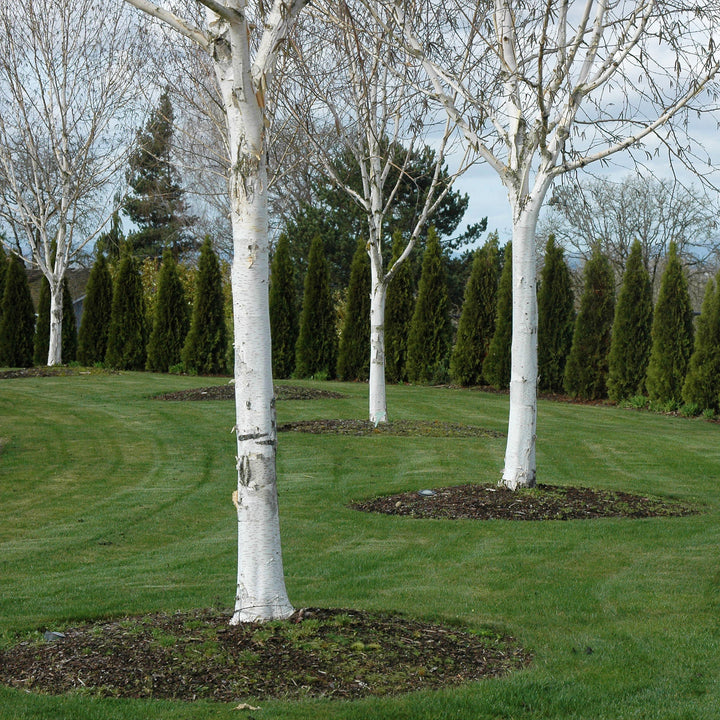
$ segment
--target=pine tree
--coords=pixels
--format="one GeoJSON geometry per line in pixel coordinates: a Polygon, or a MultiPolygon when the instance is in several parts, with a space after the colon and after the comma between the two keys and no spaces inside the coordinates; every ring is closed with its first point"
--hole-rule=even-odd
{"type": "Polygon", "coordinates": [[[676,244],[671,242],[666,267],[662,276],[660,289],[654,313],[652,329],[652,344],[646,379],[646,387],[651,400],[666,403],[671,402],[676,403],[681,402],[683,385],[693,347],[693,317],[687,282],[677,250],[676,244]]]}
{"type": "Polygon", "coordinates": [[[127,179],[132,191],[123,204],[124,211],[139,230],[128,236],[138,257],[161,257],[164,248],[171,248],[175,259],[192,244],[185,229],[194,221],[188,216],[179,179],[171,161],[172,140],[174,132],[174,114],[168,91],[162,94],[145,127],[138,135],[136,150],[130,155],[127,179]]]}
{"type": "Polygon", "coordinates": [[[511,368],[512,314],[512,246],[509,242],[504,249],[504,259],[497,292],[497,306],[495,320],[495,328],[483,366],[483,377],[488,384],[500,389],[505,389],[509,387],[511,368]]]}
{"type": "Polygon", "coordinates": [[[428,233],[414,313],[410,327],[408,341],[407,367],[408,377],[411,382],[436,382],[441,376],[447,364],[451,346],[451,338],[452,328],[450,322],[444,258],[437,234],[431,225],[428,233]]]}
{"type": "Polygon", "coordinates": [[[295,366],[295,347],[299,331],[298,324],[297,301],[295,287],[294,270],[289,251],[289,240],[283,233],[278,240],[271,266],[270,277],[269,306],[271,332],[273,375],[277,378],[288,378],[292,376],[295,366]]]}
{"type": "Polygon", "coordinates": [[[370,354],[370,307],[371,275],[369,259],[365,241],[359,240],[351,267],[342,334],[340,339],[337,370],[338,379],[349,381],[358,380],[367,380],[369,376],[370,354]]]}
{"type": "Polygon", "coordinates": [[[145,368],[146,358],[147,332],[142,283],[137,263],[131,254],[131,248],[127,247],[124,253],[114,283],[107,347],[105,362],[109,367],[127,370],[141,370],[145,368]]]}
{"type": "Polygon", "coordinates": [[[550,235],[547,242],[538,295],[538,358],[539,390],[556,393],[562,392],[566,361],[571,347],[575,317],[571,275],[564,257],[564,249],[556,245],[554,236],[550,235]]]}
{"type": "Polygon", "coordinates": [[[33,363],[33,346],[35,323],[35,313],[24,263],[19,257],[12,257],[5,271],[5,284],[0,311],[0,366],[13,367],[31,367],[33,363]]]}
{"type": "Polygon", "coordinates": [[[584,268],[584,287],[579,312],[576,320],[571,349],[567,360],[564,385],[566,392],[572,396],[587,400],[592,400],[605,397],[607,390],[608,356],[610,348],[611,331],[614,314],[614,276],[608,259],[597,246],[584,268]]]}
{"type": "Polygon", "coordinates": [[[181,364],[183,346],[190,328],[190,313],[182,284],[180,280],[176,263],[170,251],[166,250],[163,256],[163,261],[159,276],[152,330],[147,350],[147,369],[156,372],[167,372],[169,368],[181,364]]]}
{"type": "Polygon", "coordinates": [[[460,385],[478,385],[483,383],[482,369],[495,328],[498,280],[498,259],[497,236],[494,236],[481,248],[475,252],[470,276],[466,286],[455,346],[452,353],[450,364],[450,372],[452,381],[460,385]]]}
{"type": "Polygon", "coordinates": [[[49,348],[50,326],[51,296],[50,284],[47,278],[43,274],[41,281],[39,296],[34,339],[33,360],[34,365],[39,366],[47,365],[49,348]]]}
{"type": "MultiPolygon", "coordinates": [[[[411,262],[405,261],[400,265],[390,281],[387,288],[385,314],[385,368],[387,382],[407,382],[407,345],[410,326],[414,310],[414,283],[411,262]]],[[[405,243],[401,233],[397,230],[393,236],[393,256],[390,264],[391,268],[403,251],[405,243]]]]}
{"type": "Polygon", "coordinates": [[[337,358],[337,339],[335,311],[330,290],[329,272],[323,249],[322,239],[317,235],[311,244],[304,286],[303,303],[298,340],[296,346],[296,363],[295,374],[300,377],[324,376],[331,379],[335,377],[337,358]]]}
{"type": "Polygon", "coordinates": [[[83,305],[83,310],[78,339],[78,360],[82,365],[89,366],[104,362],[107,350],[108,338],[112,307],[112,279],[106,258],[103,254],[98,254],[90,274],[86,288],[86,294],[83,305]]]}
{"type": "Polygon", "coordinates": [[[227,330],[224,311],[224,300],[221,271],[217,256],[213,250],[210,238],[206,237],[202,247],[198,265],[197,284],[190,328],[182,352],[182,361],[187,371],[203,375],[222,374],[226,371],[227,330]]]}
{"type": "Polygon", "coordinates": [[[608,366],[608,375],[607,384],[609,398],[616,402],[622,399],[644,394],[646,377],[651,345],[652,311],[652,288],[649,274],[644,265],[640,243],[636,240],[633,244],[627,262],[615,312],[608,366]]]}
{"type": "Polygon", "coordinates": [[[700,316],[697,321],[693,352],[691,356],[682,392],[683,400],[687,403],[697,404],[699,410],[711,409],[715,410],[719,408],[720,394],[720,272],[715,281],[709,278],[706,288],[700,316]]]}

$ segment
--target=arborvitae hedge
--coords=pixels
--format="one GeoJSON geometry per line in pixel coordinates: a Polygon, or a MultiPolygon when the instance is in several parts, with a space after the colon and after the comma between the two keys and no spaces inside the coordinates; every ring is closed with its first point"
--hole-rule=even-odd
{"type": "Polygon", "coordinates": [[[418,290],[418,294],[408,337],[407,368],[408,377],[411,382],[436,382],[446,373],[451,345],[452,331],[449,315],[446,272],[441,246],[434,228],[429,227],[418,290]]]}
{"type": "Polygon", "coordinates": [[[689,364],[682,392],[683,400],[687,403],[697,404],[699,410],[712,409],[717,410],[719,406],[720,382],[720,273],[715,281],[709,279],[706,288],[701,313],[697,320],[694,348],[689,364]]]}
{"type": "Polygon", "coordinates": [[[290,254],[288,237],[283,233],[278,241],[272,261],[270,275],[269,307],[271,331],[273,376],[277,378],[288,378],[292,376],[295,366],[295,350],[299,329],[294,270],[290,254]]]}
{"type": "Polygon", "coordinates": [[[147,350],[147,369],[157,372],[167,372],[169,368],[179,365],[182,359],[182,352],[190,325],[190,314],[188,305],[175,261],[170,250],[165,250],[159,277],[153,324],[147,350]]]}
{"type": "Polygon", "coordinates": [[[63,363],[71,363],[77,360],[78,341],[77,326],[72,296],[68,279],[66,276],[63,280],[63,314],[62,337],[61,346],[63,363]]]}
{"type": "Polygon", "coordinates": [[[370,354],[370,313],[371,269],[365,241],[360,239],[352,261],[345,310],[345,314],[339,348],[337,368],[337,375],[340,380],[350,381],[357,380],[367,380],[369,376],[370,354]]]}
{"type": "Polygon", "coordinates": [[[654,313],[652,329],[652,345],[646,380],[646,388],[651,400],[663,403],[672,402],[677,403],[681,401],[682,391],[689,360],[693,349],[693,317],[687,282],[676,245],[673,241],[670,246],[665,270],[662,277],[660,290],[654,313]]]}
{"type": "Polygon", "coordinates": [[[578,398],[591,400],[605,397],[607,390],[608,356],[610,348],[611,331],[614,313],[614,279],[612,269],[606,256],[597,247],[584,267],[584,286],[580,309],[576,321],[572,344],[566,367],[564,387],[568,394],[578,398]]]}
{"type": "Polygon", "coordinates": [[[497,305],[494,331],[483,366],[483,378],[489,384],[500,389],[509,388],[511,370],[512,318],[512,246],[509,242],[504,249],[504,260],[497,293],[497,305]]]}
{"type": "Polygon", "coordinates": [[[141,370],[145,368],[146,360],[147,330],[141,276],[137,265],[128,248],[121,260],[114,283],[110,323],[108,334],[108,343],[105,361],[109,367],[128,370],[141,370]]]}
{"type": "Polygon", "coordinates": [[[87,286],[78,338],[78,360],[82,365],[89,366],[104,362],[108,344],[108,336],[112,307],[112,298],[113,286],[112,279],[106,258],[103,254],[99,254],[94,264],[89,277],[87,286]]]}
{"type": "Polygon", "coordinates": [[[35,314],[26,272],[23,261],[17,257],[13,257],[6,268],[4,289],[0,311],[0,366],[15,367],[31,367],[33,363],[33,346],[35,322],[35,314]]]}
{"type": "Polygon", "coordinates": [[[563,391],[564,374],[568,355],[571,347],[575,317],[573,292],[570,271],[564,257],[564,250],[555,244],[554,236],[550,235],[547,242],[538,295],[538,358],[539,388],[544,391],[556,393],[563,391]]]}
{"type": "Polygon", "coordinates": [[[322,239],[317,235],[311,243],[304,285],[303,303],[298,340],[296,346],[296,360],[295,375],[299,377],[307,377],[318,376],[334,379],[337,363],[337,337],[335,311],[330,288],[329,271],[327,262],[325,258],[322,239]]]}
{"type": "Polygon", "coordinates": [[[4,291],[6,271],[7,271],[8,259],[6,254],[1,243],[0,244],[0,302],[1,304],[4,291]]]}
{"type": "Polygon", "coordinates": [[[199,260],[196,290],[190,329],[182,351],[182,361],[187,371],[205,375],[220,374],[226,371],[227,330],[225,320],[222,278],[218,259],[212,248],[211,241],[208,236],[202,246],[199,260]]]}
{"type": "Polygon", "coordinates": [[[33,361],[34,365],[39,366],[47,365],[49,348],[50,323],[51,295],[50,285],[48,280],[44,275],[41,279],[35,330],[33,350],[33,361]]]}
{"type": "MultiPolygon", "coordinates": [[[[413,272],[411,263],[407,260],[400,265],[388,284],[386,299],[384,332],[385,338],[385,361],[386,381],[395,383],[407,381],[407,346],[409,330],[415,305],[413,272]]],[[[399,258],[405,246],[405,242],[400,232],[396,231],[393,236],[393,255],[390,266],[399,258]]]]}
{"type": "Polygon", "coordinates": [[[450,374],[454,383],[461,385],[478,385],[483,383],[482,369],[494,333],[497,307],[498,271],[498,256],[497,239],[496,236],[475,252],[470,276],[466,285],[463,304],[457,332],[457,337],[450,361],[450,374]]]}
{"type": "Polygon", "coordinates": [[[643,395],[651,345],[652,311],[652,288],[649,274],[644,265],[640,243],[636,240],[633,244],[626,266],[615,312],[609,357],[607,386],[610,399],[617,401],[637,395],[643,395]]]}

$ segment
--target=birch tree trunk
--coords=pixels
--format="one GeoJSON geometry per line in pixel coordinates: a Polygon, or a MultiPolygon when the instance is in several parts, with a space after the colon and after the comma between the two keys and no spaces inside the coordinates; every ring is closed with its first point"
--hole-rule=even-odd
{"type": "Polygon", "coordinates": [[[53,277],[50,281],[51,294],[49,343],[47,365],[53,366],[62,364],[62,334],[63,312],[63,286],[62,277],[58,283],[53,277]]]}
{"type": "Polygon", "coordinates": [[[371,298],[370,321],[370,351],[369,396],[369,420],[376,426],[380,423],[388,422],[387,411],[385,369],[385,352],[384,329],[385,308],[387,292],[387,284],[382,276],[382,267],[379,277],[375,263],[371,264],[371,298]]]}

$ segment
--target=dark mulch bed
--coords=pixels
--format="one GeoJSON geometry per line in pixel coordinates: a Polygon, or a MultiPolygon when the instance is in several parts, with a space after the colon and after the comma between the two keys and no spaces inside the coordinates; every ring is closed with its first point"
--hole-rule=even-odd
{"type": "Polygon", "coordinates": [[[119,371],[101,368],[87,368],[72,366],[55,366],[51,367],[43,366],[37,367],[0,371],[0,380],[34,377],[50,377],[65,376],[88,375],[111,374],[119,374],[119,371]]]}
{"type": "Polygon", "coordinates": [[[42,640],[24,641],[0,653],[0,682],[22,689],[57,694],[76,691],[108,696],[192,700],[201,698],[234,703],[246,699],[319,697],[354,698],[386,695],[445,686],[500,675],[527,664],[531,657],[511,639],[489,630],[482,634],[407,619],[397,615],[365,613],[353,610],[303,609],[286,622],[229,626],[227,614],[209,610],[182,613],[149,615],[95,623],[65,630],[64,636],[50,642],[42,640]]]}
{"type": "Polygon", "coordinates": [[[301,432],[314,434],[369,435],[381,434],[403,436],[452,437],[503,437],[502,433],[492,430],[456,423],[436,421],[395,421],[381,424],[376,426],[371,422],[362,420],[310,420],[306,421],[289,422],[278,425],[278,432],[301,432]]]}
{"type": "Polygon", "coordinates": [[[539,484],[535,488],[512,491],[497,486],[468,484],[460,486],[431,489],[379,497],[363,502],[354,503],[350,506],[357,510],[426,519],[431,518],[487,520],[570,520],[613,517],[642,518],[665,516],[684,516],[697,513],[695,508],[684,505],[617,491],[599,490],[586,487],[567,487],[539,484]]]}
{"type": "MultiPolygon", "coordinates": [[[[180,401],[223,400],[234,400],[234,384],[226,384],[166,393],[154,397],[159,400],[180,401]]],[[[276,399],[281,400],[341,399],[347,397],[339,392],[297,386],[277,385],[274,389],[276,399]]]]}

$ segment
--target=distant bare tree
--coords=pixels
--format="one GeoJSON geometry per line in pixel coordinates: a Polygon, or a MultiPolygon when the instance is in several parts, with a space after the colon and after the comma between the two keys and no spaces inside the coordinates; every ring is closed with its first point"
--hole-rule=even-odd
{"type": "Polygon", "coordinates": [[[32,263],[38,266],[50,284],[51,302],[48,366],[62,362],[63,280],[69,264],[98,235],[114,210],[111,189],[134,136],[127,121],[137,96],[137,75],[143,55],[137,24],[122,2],[106,2],[101,7],[92,0],[28,0],[20,4],[3,0],[0,4],[0,209],[0,218],[15,240],[7,245],[16,253],[28,248],[32,263]]]}

